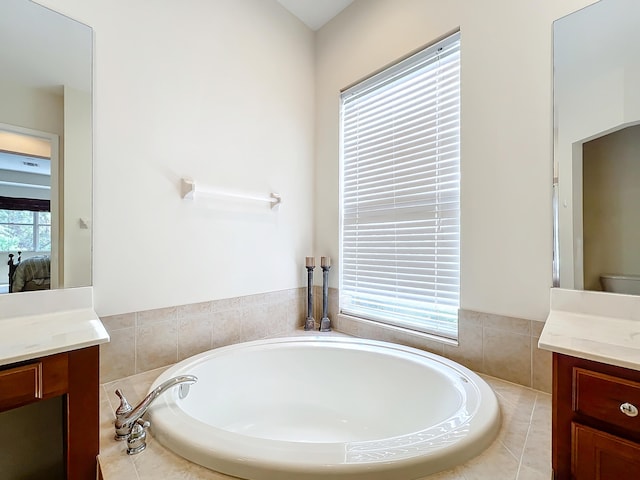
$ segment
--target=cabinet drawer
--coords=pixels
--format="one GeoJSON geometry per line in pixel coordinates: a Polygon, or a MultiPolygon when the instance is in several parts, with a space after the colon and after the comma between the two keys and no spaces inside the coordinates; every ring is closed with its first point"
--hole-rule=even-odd
{"type": "Polygon", "coordinates": [[[0,410],[4,410],[30,402],[42,398],[42,362],[36,362],[36,363],[25,365],[0,372],[0,410]]]}
{"type": "Polygon", "coordinates": [[[572,477],[581,480],[637,480],[640,470],[640,444],[635,443],[576,423],[572,423],[572,444],[571,467],[572,477]]]}
{"type": "Polygon", "coordinates": [[[640,408],[640,383],[633,381],[581,368],[573,368],[573,408],[575,412],[619,427],[628,430],[636,432],[640,431],[640,415],[634,415],[640,408]]]}
{"type": "Polygon", "coordinates": [[[43,399],[65,394],[68,388],[68,357],[66,353],[42,358],[34,361],[0,369],[0,412],[25,405],[43,399]]]}

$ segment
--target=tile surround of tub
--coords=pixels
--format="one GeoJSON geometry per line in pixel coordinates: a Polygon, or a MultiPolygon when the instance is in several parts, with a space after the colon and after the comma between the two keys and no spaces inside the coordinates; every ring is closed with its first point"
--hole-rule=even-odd
{"type": "Polygon", "coordinates": [[[246,296],[105,317],[100,318],[111,338],[111,343],[101,345],[100,372],[101,383],[107,382],[172,364],[183,359],[210,349],[235,343],[291,333],[303,324],[306,311],[306,289],[300,288],[246,296]]]}
{"type": "Polygon", "coordinates": [[[388,326],[339,314],[337,289],[330,289],[329,313],[335,330],[350,335],[398,343],[432,352],[451,359],[477,372],[483,373],[544,392],[551,393],[551,383],[552,369],[550,352],[537,348],[538,341],[544,322],[534,321],[517,318],[459,309],[459,331],[457,344],[431,339],[427,336],[388,326]]]}
{"type": "MultiPolygon", "coordinates": [[[[292,333],[305,323],[307,288],[294,289],[106,317],[101,318],[111,338],[111,342],[101,346],[101,381],[106,382],[168,365],[206,350],[235,343],[292,333]]],[[[349,335],[398,343],[432,352],[449,358],[475,371],[546,392],[551,392],[551,353],[536,347],[544,322],[464,310],[459,310],[459,344],[447,343],[408,331],[350,317],[339,315],[339,289],[329,288],[328,311],[333,330],[349,335]]],[[[318,326],[322,316],[322,286],[314,286],[313,314],[318,326]]]]}
{"type": "MultiPolygon", "coordinates": [[[[502,424],[496,440],[484,453],[466,463],[449,470],[417,480],[546,480],[551,479],[551,395],[488,376],[482,375],[496,393],[502,416],[502,424]]],[[[99,460],[104,480],[134,479],[141,480],[159,480],[180,478],[186,480],[231,480],[235,478],[203,468],[176,455],[159,444],[153,437],[152,430],[148,438],[148,448],[140,454],[132,457],[124,454],[125,444],[113,440],[114,410],[117,406],[117,398],[114,393],[116,388],[122,389],[132,403],[138,403],[147,392],[151,384],[164,369],[162,368],[103,384],[100,391],[100,451],[99,460]]]]}

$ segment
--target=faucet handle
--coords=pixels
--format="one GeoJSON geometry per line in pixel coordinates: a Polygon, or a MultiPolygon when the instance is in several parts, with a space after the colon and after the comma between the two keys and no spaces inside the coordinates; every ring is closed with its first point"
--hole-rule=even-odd
{"type": "Polygon", "coordinates": [[[130,434],[131,427],[125,423],[123,423],[127,416],[133,409],[122,392],[117,388],[115,392],[120,400],[120,404],[115,413],[116,415],[116,430],[115,439],[119,441],[127,439],[130,434]]]}
{"type": "Polygon", "coordinates": [[[133,409],[120,389],[116,389],[115,392],[117,396],[118,396],[120,400],[120,404],[116,411],[116,416],[124,415],[132,411],[133,409]]]}
{"type": "Polygon", "coordinates": [[[146,429],[148,429],[150,425],[150,422],[140,419],[138,419],[134,424],[132,428],[131,433],[127,439],[127,448],[126,453],[129,455],[134,455],[143,451],[146,447],[146,429]]]}

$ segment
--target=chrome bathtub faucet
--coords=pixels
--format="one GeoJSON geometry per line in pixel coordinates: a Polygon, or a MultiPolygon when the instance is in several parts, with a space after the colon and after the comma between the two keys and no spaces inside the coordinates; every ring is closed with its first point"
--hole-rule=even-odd
{"type": "Polygon", "coordinates": [[[120,399],[120,404],[116,411],[115,430],[115,440],[127,440],[127,454],[131,455],[136,454],[142,451],[146,448],[146,430],[150,425],[149,421],[145,421],[141,418],[156,398],[166,391],[175,386],[179,386],[179,391],[178,396],[182,399],[188,396],[190,385],[197,382],[197,377],[192,375],[184,375],[174,377],[164,382],[147,395],[135,408],[131,406],[122,392],[117,388],[115,392],[120,399]]]}

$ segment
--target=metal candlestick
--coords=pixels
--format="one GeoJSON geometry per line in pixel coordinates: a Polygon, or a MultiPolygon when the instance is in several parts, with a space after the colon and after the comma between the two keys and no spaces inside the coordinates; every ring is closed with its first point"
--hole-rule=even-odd
{"type": "Polygon", "coordinates": [[[314,266],[306,266],[308,274],[307,300],[307,316],[305,321],[304,330],[307,331],[315,330],[315,320],[313,317],[313,274],[314,266]]]}
{"type": "Polygon", "coordinates": [[[331,331],[330,320],[327,315],[328,305],[328,278],[330,266],[326,265],[322,265],[323,275],[323,303],[322,318],[320,324],[320,332],[326,332],[331,331]]]}

